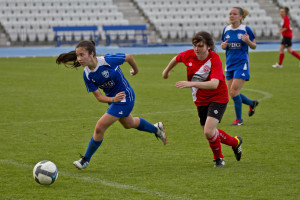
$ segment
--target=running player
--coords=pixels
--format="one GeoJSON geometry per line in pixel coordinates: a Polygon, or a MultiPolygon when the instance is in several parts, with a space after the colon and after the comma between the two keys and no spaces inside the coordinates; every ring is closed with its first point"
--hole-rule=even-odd
{"type": "Polygon", "coordinates": [[[290,25],[290,21],[288,16],[289,12],[289,8],[287,7],[282,7],[284,8],[280,8],[280,12],[279,13],[282,18],[281,24],[281,28],[277,33],[282,35],[282,39],[279,52],[279,62],[274,65],[271,66],[274,68],[281,68],[283,67],[282,64],[284,57],[284,49],[287,48],[287,51],[299,60],[300,60],[300,56],[297,52],[292,49],[292,37],[293,37],[292,33],[292,29],[290,25]]]}
{"type": "Polygon", "coordinates": [[[165,69],[162,74],[163,78],[167,79],[170,75],[169,73],[180,61],[186,65],[187,75],[188,81],[180,81],[176,83],[176,88],[191,88],[194,103],[197,107],[200,123],[214,155],[214,167],[223,167],[225,164],[224,157],[221,150],[221,143],[231,146],[238,161],[241,159],[242,153],[241,149],[242,139],[240,136],[234,137],[230,136],[222,130],[216,128],[224,113],[228,102],[228,90],[226,85],[222,67],[222,63],[219,56],[214,52],[215,44],[210,34],[206,32],[199,32],[192,38],[193,49],[188,50],[181,53],[173,58],[165,69]]]}
{"type": "Polygon", "coordinates": [[[223,29],[222,38],[221,48],[226,50],[226,63],[225,67],[227,83],[230,95],[234,102],[236,117],[232,125],[243,125],[242,112],[242,103],[250,106],[248,114],[250,116],[254,115],[255,109],[259,102],[256,100],[251,100],[244,95],[240,93],[241,88],[243,87],[244,83],[250,79],[249,62],[248,47],[255,50],[256,46],[255,37],[251,29],[247,26],[242,24],[242,22],[249,13],[246,9],[243,9],[239,7],[233,7],[229,14],[230,25],[228,25],[223,29]]]}
{"type": "Polygon", "coordinates": [[[82,66],[84,67],[83,74],[83,78],[88,92],[92,92],[97,100],[102,103],[108,103],[109,107],[106,112],[98,121],[95,128],[94,133],[88,145],[85,155],[81,157],[81,159],[72,164],[79,169],[83,169],[87,167],[93,154],[94,154],[103,141],[104,134],[107,128],[109,128],[114,122],[119,121],[125,129],[133,128],[151,133],[153,133],[157,138],[161,139],[165,146],[167,139],[164,129],[163,123],[159,122],[154,125],[143,119],[142,118],[134,117],[130,114],[133,108],[135,99],[134,91],[124,76],[120,67],[124,62],[128,62],[131,67],[130,74],[135,76],[138,72],[138,67],[133,57],[129,54],[117,53],[119,54],[107,54],[103,57],[96,57],[95,43],[90,41],[81,41],[76,47],[76,51],[72,51],[68,53],[64,53],[59,56],[56,61],[57,64],[63,64],[75,68],[82,66]],[[105,95],[102,94],[99,88],[104,91],[105,95]]]}

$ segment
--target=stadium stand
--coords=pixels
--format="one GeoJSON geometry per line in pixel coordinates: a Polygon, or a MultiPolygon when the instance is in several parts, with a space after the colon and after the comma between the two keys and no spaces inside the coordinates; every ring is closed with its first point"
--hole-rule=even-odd
{"type": "MultiPolygon", "coordinates": [[[[103,41],[106,39],[105,32],[102,28],[104,26],[125,25],[134,24],[134,22],[128,20],[120,10],[125,1],[109,0],[87,0],[83,1],[77,0],[0,0],[0,32],[2,28],[12,43],[17,42],[42,42],[49,41],[55,43],[55,33],[52,28],[55,26],[98,26],[98,31],[99,39],[103,41]]],[[[252,28],[257,38],[262,39],[278,38],[277,32],[279,28],[279,23],[269,16],[259,3],[264,1],[252,0],[125,0],[132,3],[142,14],[145,17],[148,29],[155,30],[154,34],[164,42],[171,42],[190,41],[193,35],[200,30],[205,30],[211,33],[216,40],[220,40],[221,31],[228,21],[228,14],[231,8],[235,6],[244,7],[249,10],[250,14],[246,19],[244,23],[252,28]]],[[[272,0],[279,6],[288,6],[291,10],[291,18],[300,26],[300,0],[272,0]]],[[[111,35],[111,40],[115,40],[117,36],[121,40],[127,39],[130,40],[134,34],[134,31],[130,32],[122,30],[118,30],[117,34],[111,35]]],[[[81,38],[86,39],[91,39],[89,32],[82,32],[81,36],[71,32],[77,40],[81,38]]],[[[63,37],[67,41],[72,39],[72,37],[63,37]]],[[[69,35],[70,31],[68,33],[61,32],[62,35],[69,35]]],[[[156,42],[156,40],[151,40],[151,42],[156,42]]]]}
{"type": "Polygon", "coordinates": [[[223,27],[227,24],[228,14],[231,8],[235,6],[245,7],[249,10],[250,14],[245,21],[245,24],[250,25],[253,30],[254,30],[257,37],[267,37],[276,35],[279,27],[273,23],[271,17],[267,17],[265,10],[261,9],[258,3],[253,0],[232,0],[228,1],[222,0],[219,1],[215,0],[210,1],[206,0],[198,1],[200,0],[167,0],[163,1],[159,0],[134,0],[144,11],[150,20],[160,32],[163,39],[171,38],[172,39],[191,38],[194,33],[199,31],[200,28],[209,32],[216,38],[220,37],[223,27]]]}
{"type": "Polygon", "coordinates": [[[106,45],[107,46],[111,45],[111,43],[115,43],[119,44],[124,43],[141,44],[146,45],[148,42],[148,34],[144,32],[148,29],[146,25],[116,25],[114,26],[103,26],[103,31],[105,31],[106,45]],[[119,32],[123,31],[123,33],[119,32]]]}
{"type": "MultiPolygon", "coordinates": [[[[2,25],[10,37],[11,42],[19,41],[23,42],[30,41],[30,42],[37,41],[55,41],[55,32],[52,30],[53,26],[98,26],[100,36],[104,37],[104,33],[101,31],[103,25],[111,25],[128,24],[128,20],[124,19],[122,14],[112,2],[112,0],[88,0],[82,1],[74,0],[7,0],[3,1],[0,1],[0,17],[2,25]]],[[[89,35],[86,32],[84,36],[89,35]]],[[[69,36],[65,38],[71,39],[69,36]]]]}

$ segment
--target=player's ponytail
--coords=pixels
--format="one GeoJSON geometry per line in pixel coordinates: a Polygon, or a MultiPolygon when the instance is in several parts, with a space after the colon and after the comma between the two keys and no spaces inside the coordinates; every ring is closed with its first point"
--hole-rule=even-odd
{"type": "MultiPolygon", "coordinates": [[[[74,68],[80,67],[81,65],[77,60],[77,58],[76,51],[71,51],[68,53],[64,53],[60,54],[56,60],[56,63],[59,64],[63,64],[67,67],[74,68]]],[[[82,41],[75,47],[77,48],[81,47],[86,49],[90,56],[93,52],[94,54],[94,58],[96,55],[95,45],[96,45],[94,41],[82,41]]]]}
{"type": "Polygon", "coordinates": [[[81,66],[79,62],[77,60],[77,56],[75,51],[71,51],[68,53],[64,53],[60,54],[56,60],[56,63],[59,64],[63,64],[67,67],[74,68],[80,67],[81,66]]]}

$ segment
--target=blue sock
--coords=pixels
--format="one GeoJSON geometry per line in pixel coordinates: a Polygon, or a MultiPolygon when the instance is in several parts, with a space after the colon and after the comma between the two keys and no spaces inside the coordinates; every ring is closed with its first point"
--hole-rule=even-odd
{"type": "Polygon", "coordinates": [[[240,121],[243,121],[241,115],[242,117],[242,99],[240,95],[238,95],[232,98],[234,102],[234,105],[237,119],[240,121]]]}
{"type": "Polygon", "coordinates": [[[157,133],[157,128],[152,124],[142,118],[140,118],[140,123],[137,129],[141,131],[145,131],[151,133],[157,133]]]}
{"type": "Polygon", "coordinates": [[[86,152],[84,156],[88,162],[89,162],[92,156],[96,151],[101,144],[103,140],[99,141],[96,141],[92,138],[94,137],[92,137],[88,145],[86,152]]]}
{"type": "Polygon", "coordinates": [[[242,100],[242,104],[243,103],[247,105],[252,106],[254,105],[253,101],[249,99],[249,98],[242,94],[240,94],[242,100]]]}

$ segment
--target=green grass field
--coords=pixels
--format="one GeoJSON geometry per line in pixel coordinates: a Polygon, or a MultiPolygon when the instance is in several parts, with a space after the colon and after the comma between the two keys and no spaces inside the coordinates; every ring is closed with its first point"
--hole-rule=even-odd
{"type": "MultiPolygon", "coordinates": [[[[182,200],[209,199],[263,199],[267,200],[274,199],[300,199],[300,178],[299,157],[300,129],[299,116],[300,89],[300,69],[296,59],[286,53],[283,69],[274,69],[270,66],[277,61],[278,52],[256,52],[250,54],[251,81],[246,83],[242,92],[251,98],[261,100],[255,114],[251,119],[247,116],[248,108],[243,106],[244,126],[236,127],[229,126],[235,118],[233,105],[231,99],[221,124],[217,126],[234,136],[239,135],[244,138],[243,149],[243,159],[237,163],[230,147],[223,145],[222,147],[227,165],[223,168],[213,168],[213,156],[199,124],[196,109],[192,101],[190,89],[179,90],[174,86],[177,81],[186,79],[185,69],[184,65],[178,65],[171,74],[170,80],[163,80],[160,74],[174,55],[134,55],[141,72],[132,78],[129,74],[129,65],[125,64],[121,67],[136,93],[136,103],[132,114],[144,118],[153,123],[164,121],[169,143],[165,146],[152,135],[132,129],[126,130],[117,122],[106,133],[104,142],[94,155],[87,170],[78,171],[71,163],[79,158],[79,153],[84,153],[98,119],[107,110],[107,105],[98,103],[92,94],[87,94],[82,77],[82,69],[74,70],[55,65],[54,57],[40,58],[0,58],[0,112],[0,199],[10,200],[17,199],[98,199],[157,200],[161,199],[182,200]],[[57,165],[59,172],[58,180],[52,186],[43,186],[36,183],[32,175],[33,165],[42,160],[50,160],[57,165]]],[[[220,53],[222,60],[224,62],[224,54],[220,53]]]]}

